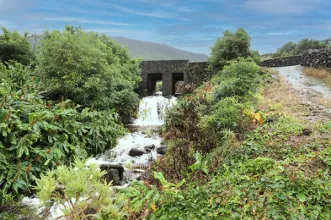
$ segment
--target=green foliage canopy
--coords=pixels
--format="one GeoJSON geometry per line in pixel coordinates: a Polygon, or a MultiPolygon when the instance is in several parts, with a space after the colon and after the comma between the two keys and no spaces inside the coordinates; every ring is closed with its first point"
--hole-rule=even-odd
{"type": "Polygon", "coordinates": [[[46,32],[44,38],[41,43],[37,59],[37,72],[43,83],[42,85],[52,99],[68,98],[79,104],[86,106],[92,106],[98,109],[110,109],[114,108],[122,114],[129,114],[136,106],[138,102],[138,98],[134,91],[141,79],[140,74],[139,61],[130,59],[127,50],[115,42],[105,35],[101,35],[91,32],[87,33],[78,28],[68,27],[62,32],[58,31],[46,32]]]}
{"type": "Polygon", "coordinates": [[[106,111],[93,111],[88,108],[84,108],[75,105],[68,101],[64,101],[57,104],[43,100],[40,94],[40,84],[29,68],[25,67],[21,64],[9,65],[8,68],[1,64],[0,67],[0,197],[5,194],[9,193],[18,194],[23,191],[27,192],[35,180],[45,168],[53,168],[62,164],[67,164],[72,161],[74,156],[81,158],[86,158],[88,154],[97,154],[113,147],[116,145],[117,138],[125,133],[123,125],[119,122],[117,113],[110,110],[106,111]]]}
{"type": "Polygon", "coordinates": [[[235,59],[239,57],[250,57],[251,53],[250,49],[251,39],[247,32],[243,28],[239,28],[236,32],[233,33],[229,31],[225,31],[222,39],[219,37],[214,45],[211,49],[211,55],[209,59],[210,64],[212,69],[218,71],[224,66],[225,66],[226,62],[235,59]]]}
{"type": "Polygon", "coordinates": [[[7,62],[11,60],[19,62],[25,65],[26,65],[30,64],[34,57],[31,46],[28,40],[27,34],[26,32],[23,36],[16,32],[11,32],[8,30],[4,28],[2,28],[2,34],[0,34],[0,61],[5,62],[7,62]]]}
{"type": "Polygon", "coordinates": [[[306,38],[298,42],[298,44],[297,44],[293,42],[289,42],[283,45],[281,48],[277,49],[277,52],[273,54],[273,56],[274,58],[279,57],[283,57],[296,55],[300,55],[306,52],[307,51],[317,49],[324,49],[329,47],[328,42],[324,41],[315,40],[306,38]]]}

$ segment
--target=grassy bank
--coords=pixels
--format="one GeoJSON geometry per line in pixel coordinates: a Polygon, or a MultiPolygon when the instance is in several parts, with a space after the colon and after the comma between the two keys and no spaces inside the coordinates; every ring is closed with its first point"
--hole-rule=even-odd
{"type": "Polygon", "coordinates": [[[320,79],[325,82],[327,86],[331,88],[331,74],[330,70],[324,69],[306,68],[304,68],[304,73],[305,75],[320,79]]]}
{"type": "MultiPolygon", "coordinates": [[[[235,123],[228,123],[229,127],[217,128],[217,123],[210,127],[203,127],[205,119],[215,114],[215,105],[221,105],[216,102],[210,102],[217,92],[224,91],[215,79],[196,91],[193,96],[184,98],[186,105],[180,102],[182,114],[176,108],[169,116],[165,135],[170,145],[170,149],[166,156],[158,162],[156,170],[162,171],[166,178],[158,173],[154,173],[161,187],[152,187],[147,183],[137,183],[124,194],[129,195],[128,205],[131,215],[136,217],[154,219],[301,219],[329,219],[331,215],[331,194],[329,190],[331,183],[329,174],[331,145],[329,137],[331,129],[330,118],[314,111],[314,107],[300,102],[296,92],[274,72],[273,77],[264,77],[263,82],[255,94],[240,104],[245,103],[249,100],[251,105],[246,105],[241,111],[231,110],[231,114],[219,115],[211,119],[215,121],[222,120],[223,126],[226,121],[237,119],[238,115],[243,116],[235,123]],[[247,114],[247,106],[251,106],[251,113],[247,114]],[[194,101],[196,97],[200,104],[194,101]],[[208,108],[201,106],[206,104],[208,108]],[[174,182],[170,184],[167,180],[174,182]],[[184,124],[180,123],[183,119],[184,124]]],[[[232,104],[226,108],[222,107],[217,111],[225,112],[232,106],[239,107],[232,104]]],[[[221,100],[225,100],[224,95],[221,100]]]]}

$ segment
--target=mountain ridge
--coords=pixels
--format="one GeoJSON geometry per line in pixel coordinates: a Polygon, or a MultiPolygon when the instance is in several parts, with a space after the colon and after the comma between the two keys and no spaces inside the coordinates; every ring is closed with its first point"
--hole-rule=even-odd
{"type": "Polygon", "coordinates": [[[127,46],[129,53],[131,57],[140,57],[145,58],[143,59],[147,61],[160,60],[188,60],[192,62],[203,62],[207,61],[208,57],[207,55],[194,53],[175,48],[168,45],[154,42],[137,40],[124,37],[116,36],[111,37],[114,41],[119,43],[124,46],[127,46]]]}

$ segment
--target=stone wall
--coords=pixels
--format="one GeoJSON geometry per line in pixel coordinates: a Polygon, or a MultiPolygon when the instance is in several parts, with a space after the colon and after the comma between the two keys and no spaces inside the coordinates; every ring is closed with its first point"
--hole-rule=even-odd
{"type": "Polygon", "coordinates": [[[207,62],[192,62],[194,63],[189,63],[189,67],[187,75],[187,83],[192,83],[196,85],[200,85],[204,82],[210,79],[214,74],[213,72],[209,70],[209,63],[207,62]]]}
{"type": "Polygon", "coordinates": [[[162,79],[163,85],[162,91],[164,96],[174,95],[175,86],[176,82],[180,81],[184,81],[185,84],[192,83],[198,86],[209,79],[210,79],[213,74],[208,68],[209,64],[206,62],[197,62],[191,63],[187,60],[162,60],[158,61],[144,61],[141,63],[142,75],[142,81],[140,87],[137,91],[141,96],[147,95],[151,95],[155,88],[155,82],[162,79]]]}
{"type": "Polygon", "coordinates": [[[291,56],[289,57],[276,58],[274,59],[265,60],[259,64],[261,65],[259,66],[268,67],[282,67],[289,66],[300,65],[302,60],[302,56],[291,56]]]}
{"type": "Polygon", "coordinates": [[[149,96],[154,88],[155,80],[162,80],[163,84],[162,92],[164,96],[174,95],[173,94],[176,78],[178,78],[178,74],[182,74],[183,81],[187,81],[187,73],[189,65],[189,60],[162,60],[158,61],[144,61],[141,63],[142,75],[142,81],[140,85],[139,94],[143,96],[144,94],[143,90],[147,90],[149,96]]]}
{"type": "Polygon", "coordinates": [[[318,50],[310,51],[305,53],[302,58],[301,65],[304,66],[316,68],[327,68],[331,69],[331,49],[321,49],[323,50],[318,50]]]}

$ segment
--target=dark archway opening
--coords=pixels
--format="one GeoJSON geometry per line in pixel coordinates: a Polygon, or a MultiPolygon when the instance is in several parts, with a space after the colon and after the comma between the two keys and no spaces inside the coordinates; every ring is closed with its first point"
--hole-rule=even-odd
{"type": "Polygon", "coordinates": [[[173,73],[172,76],[172,94],[176,96],[177,95],[178,95],[182,94],[181,87],[185,86],[184,85],[184,74],[182,73],[173,73]]]}
{"type": "Polygon", "coordinates": [[[154,74],[148,74],[147,81],[147,91],[148,95],[152,95],[154,94],[156,90],[156,86],[157,82],[162,82],[162,74],[160,73],[156,73],[154,74]]]}

